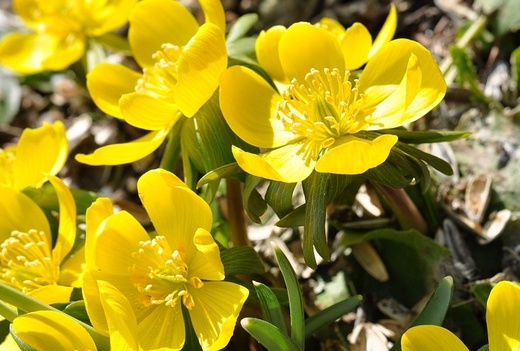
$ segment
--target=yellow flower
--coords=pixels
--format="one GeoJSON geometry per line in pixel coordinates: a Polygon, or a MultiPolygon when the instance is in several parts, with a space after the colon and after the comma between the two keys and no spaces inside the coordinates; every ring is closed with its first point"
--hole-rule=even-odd
{"type": "MultiPolygon", "coordinates": [[[[397,22],[397,13],[394,5],[392,3],[389,14],[381,30],[374,41],[369,31],[363,24],[356,22],[347,29],[334,19],[326,17],[322,18],[315,26],[325,29],[334,35],[337,39],[342,50],[345,63],[344,69],[349,70],[353,70],[359,68],[369,60],[385,43],[390,41],[395,33],[397,22]]],[[[279,48],[278,44],[281,37],[286,30],[284,26],[275,26],[260,32],[255,45],[256,55],[259,63],[274,80],[280,82],[289,83],[283,69],[278,52],[279,48]]]]}
{"type": "Polygon", "coordinates": [[[0,186],[0,210],[2,217],[0,224],[0,282],[1,282],[48,303],[63,302],[69,301],[72,288],[82,286],[80,277],[84,258],[83,251],[76,252],[74,256],[68,257],[74,244],[76,235],[76,210],[74,200],[68,188],[59,178],[49,175],[49,180],[53,185],[59,199],[59,225],[56,243],[52,248],[51,228],[46,216],[40,207],[31,199],[21,192],[8,187],[0,186]]]}
{"type": "Polygon", "coordinates": [[[227,68],[227,54],[225,40],[225,23],[224,10],[219,0],[200,0],[205,16],[205,23],[200,27],[192,14],[179,2],[168,0],[147,0],[137,4],[131,14],[130,20],[129,40],[137,61],[143,69],[142,75],[121,65],[105,63],[96,66],[87,76],[88,89],[94,101],[105,113],[124,120],[132,126],[151,131],[143,137],[128,143],[105,146],[88,155],[79,154],[75,158],[80,162],[92,165],[112,165],[129,163],[147,156],[160,146],[181,114],[191,118],[217,89],[220,75],[227,68]]]}
{"type": "MultiPolygon", "coordinates": [[[[520,322],[517,315],[520,311],[520,286],[516,283],[503,281],[494,286],[489,296],[487,303],[486,317],[488,334],[489,350],[494,351],[505,351],[520,350],[520,322]]],[[[468,348],[450,331],[442,327],[431,325],[421,325],[409,329],[403,335],[401,344],[404,351],[468,351],[468,348]]]]}
{"type": "Polygon", "coordinates": [[[28,33],[16,32],[6,35],[0,43],[0,63],[22,74],[31,74],[41,72],[45,70],[63,70],[82,57],[86,49],[87,38],[101,36],[125,24],[129,12],[137,0],[52,0],[48,1],[32,0],[13,0],[14,9],[32,31],[28,33]]]}
{"type": "Polygon", "coordinates": [[[0,149],[0,186],[5,186],[20,190],[28,186],[33,186],[40,187],[47,179],[47,174],[56,175],[62,168],[65,163],[68,156],[68,143],[65,132],[65,126],[58,121],[51,125],[46,121],[42,127],[24,130],[17,145],[4,149],[0,149]]]}
{"type": "Polygon", "coordinates": [[[239,312],[248,295],[248,290],[240,285],[223,281],[225,274],[218,247],[210,233],[212,222],[212,214],[208,205],[173,174],[161,169],[146,172],[138,181],[138,189],[141,200],[156,230],[156,235],[150,236],[134,217],[124,211],[113,213],[110,201],[106,198],[99,198],[87,211],[87,231],[86,244],[87,270],[83,286],[84,297],[91,322],[98,331],[107,333],[110,329],[101,304],[97,282],[105,281],[111,284],[127,298],[133,311],[124,312],[129,316],[134,314],[137,322],[137,340],[141,348],[146,350],[161,348],[180,350],[185,342],[185,324],[182,309],[187,310],[199,341],[204,350],[217,350],[223,348],[231,338],[239,312]]]}
{"type": "MultiPolygon", "coordinates": [[[[259,155],[251,154],[233,146],[233,154],[240,167],[250,174],[265,178],[289,183],[304,180],[314,169],[319,172],[341,174],[360,174],[384,162],[397,140],[396,136],[382,133],[377,130],[397,127],[416,120],[428,112],[442,100],[446,87],[442,74],[428,50],[416,42],[404,39],[393,40],[383,45],[368,62],[359,78],[353,80],[350,73],[346,68],[345,54],[336,36],[328,30],[303,22],[292,25],[276,39],[278,58],[283,76],[281,81],[291,81],[280,94],[256,73],[246,67],[232,66],[221,76],[220,103],[223,114],[231,129],[247,143],[267,150],[259,155]]],[[[356,43],[352,43],[352,48],[357,48],[356,43]]]]}
{"type": "Polygon", "coordinates": [[[19,338],[34,349],[39,350],[67,351],[74,350],[81,351],[96,350],[96,346],[92,338],[84,328],[74,319],[61,312],[51,311],[38,311],[21,315],[15,318],[13,322],[13,328],[19,338]]]}

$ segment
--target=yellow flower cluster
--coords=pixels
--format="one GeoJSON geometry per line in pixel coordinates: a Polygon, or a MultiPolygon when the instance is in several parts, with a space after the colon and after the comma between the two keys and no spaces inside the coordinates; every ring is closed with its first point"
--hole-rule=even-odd
{"type": "MultiPolygon", "coordinates": [[[[217,115],[239,142],[229,144],[228,151],[242,172],[267,180],[289,183],[303,182],[314,173],[361,175],[386,163],[399,141],[398,133],[387,132],[418,120],[438,105],[446,93],[446,83],[432,54],[416,41],[393,38],[398,20],[394,5],[375,40],[360,22],[347,28],[327,17],[317,23],[299,22],[286,27],[275,26],[261,32],[255,40],[253,64],[230,59],[224,8],[220,0],[199,0],[204,16],[203,24],[180,2],[169,0],[15,0],[12,5],[31,31],[7,34],[0,42],[0,63],[22,75],[64,70],[84,58],[92,41],[128,23],[128,42],[139,71],[120,64],[105,62],[97,65],[86,75],[86,85],[93,100],[102,111],[148,133],[130,142],[103,146],[88,154],[76,154],[76,161],[90,165],[121,165],[142,159],[158,149],[181,120],[193,118],[211,102],[217,101],[217,115]]],[[[0,288],[7,298],[0,306],[0,314],[11,321],[16,343],[40,350],[88,350],[109,348],[113,350],[180,350],[187,345],[187,335],[193,334],[203,350],[222,350],[230,341],[249,293],[249,289],[227,276],[219,247],[213,236],[214,215],[209,204],[176,175],[165,169],[148,169],[137,181],[138,196],[154,228],[144,227],[131,213],[116,208],[108,197],[97,197],[78,218],[75,196],[59,175],[69,155],[66,129],[62,121],[23,131],[16,145],[0,150],[0,288]],[[82,298],[89,326],[49,306],[82,298]],[[30,193],[47,185],[58,200],[55,209],[45,209],[30,193]],[[18,315],[15,296],[26,296],[33,306],[47,306],[46,312],[33,307],[18,315]],[[85,233],[79,230],[78,219],[84,217],[85,233]]],[[[514,323],[504,324],[506,314],[519,309],[518,285],[500,282],[492,291],[488,304],[490,347],[502,350],[516,349],[519,337],[514,323]]],[[[465,349],[451,333],[441,327],[413,327],[403,336],[403,350],[465,349]]]]}

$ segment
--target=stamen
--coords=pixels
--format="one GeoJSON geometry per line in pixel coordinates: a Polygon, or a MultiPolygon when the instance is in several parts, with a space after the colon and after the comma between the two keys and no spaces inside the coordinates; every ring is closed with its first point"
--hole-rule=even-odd
{"type": "Polygon", "coordinates": [[[312,161],[316,161],[322,152],[333,144],[337,138],[343,135],[356,133],[375,124],[370,115],[371,111],[361,111],[365,96],[359,93],[356,80],[354,88],[349,78],[351,72],[345,71],[342,75],[337,68],[331,69],[326,68],[322,71],[311,69],[302,82],[293,79],[290,85],[282,94],[283,101],[278,104],[276,114],[284,129],[301,137],[303,144],[298,153],[308,165],[312,161]]]}
{"type": "Polygon", "coordinates": [[[59,277],[59,262],[53,258],[51,250],[51,245],[47,240],[45,233],[37,230],[30,230],[26,233],[17,231],[13,231],[10,237],[3,242],[0,246],[0,280],[9,285],[24,292],[29,292],[42,286],[57,284],[59,277]]]}
{"type": "Polygon", "coordinates": [[[169,43],[161,44],[161,49],[156,52],[151,57],[156,61],[153,67],[144,68],[142,77],[138,81],[135,90],[136,92],[143,93],[156,98],[165,100],[173,103],[175,94],[174,93],[178,78],[178,61],[183,51],[183,47],[175,45],[169,43]]]}
{"type": "Polygon", "coordinates": [[[136,262],[131,268],[131,273],[135,288],[140,295],[138,299],[143,306],[158,305],[163,303],[167,306],[175,306],[181,300],[184,305],[190,310],[195,304],[189,289],[200,288],[205,284],[197,277],[189,277],[188,267],[184,258],[184,253],[178,250],[172,250],[167,240],[164,236],[157,236],[153,239],[140,242],[138,250],[131,255],[136,262]]]}

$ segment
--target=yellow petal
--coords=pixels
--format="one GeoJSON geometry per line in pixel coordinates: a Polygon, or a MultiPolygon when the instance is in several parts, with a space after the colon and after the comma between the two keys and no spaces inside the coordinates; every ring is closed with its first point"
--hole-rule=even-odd
{"type": "Polygon", "coordinates": [[[225,278],[224,269],[220,256],[220,252],[218,246],[212,236],[211,233],[204,229],[200,228],[197,229],[193,238],[193,242],[197,250],[194,254],[187,258],[186,263],[189,268],[189,272],[190,276],[194,276],[204,280],[222,280],[225,278]]]}
{"type": "Polygon", "coordinates": [[[108,325],[107,319],[104,312],[97,283],[101,279],[106,279],[106,277],[102,277],[98,271],[92,270],[88,270],[83,274],[82,295],[85,303],[85,307],[91,323],[95,330],[99,333],[105,336],[109,336],[108,325]]]}
{"type": "Polygon", "coordinates": [[[372,45],[372,38],[370,33],[364,25],[356,22],[350,27],[346,31],[341,43],[344,57],[345,59],[345,69],[350,70],[357,69],[367,62],[370,49],[372,45]]]}
{"type": "Polygon", "coordinates": [[[47,304],[63,303],[69,302],[74,287],[69,286],[53,285],[47,285],[36,289],[28,293],[28,295],[37,299],[47,304]]]}
{"type": "MultiPolygon", "coordinates": [[[[406,108],[404,122],[402,115],[385,116],[385,111],[380,107],[374,117],[381,118],[381,128],[393,128],[405,122],[411,122],[421,117],[435,107],[444,97],[446,90],[446,84],[443,76],[435,60],[429,51],[417,42],[405,39],[398,39],[385,44],[368,62],[359,79],[358,85],[359,91],[365,93],[370,104],[375,106],[391,95],[402,84],[407,71],[413,70],[422,72],[419,87],[414,88],[416,92],[413,101],[406,108]],[[415,56],[416,60],[411,58],[415,56]]],[[[419,82],[415,72],[412,81],[419,82]]],[[[406,89],[411,88],[407,81],[405,85],[406,89]]]]}
{"type": "Polygon", "coordinates": [[[21,232],[27,232],[32,229],[42,231],[46,234],[47,242],[51,244],[50,227],[47,218],[41,209],[34,201],[24,194],[19,191],[6,187],[0,187],[0,192],[3,196],[0,196],[0,212],[2,215],[2,220],[0,220],[0,243],[9,237],[12,231],[17,230],[21,232]]]}
{"type": "Polygon", "coordinates": [[[109,198],[101,197],[96,200],[86,211],[86,223],[85,252],[85,262],[88,270],[98,270],[94,263],[94,255],[96,242],[99,231],[99,229],[107,218],[111,216],[114,212],[111,200],[109,198]]]}
{"type": "Polygon", "coordinates": [[[341,23],[336,20],[332,18],[327,17],[323,17],[320,21],[315,24],[315,26],[325,29],[330,32],[340,41],[342,40],[345,34],[345,29],[341,23]]]}
{"type": "Polygon", "coordinates": [[[67,68],[72,64],[80,60],[85,52],[86,38],[82,33],[71,33],[64,39],[57,41],[56,45],[52,52],[46,57],[44,59],[42,63],[43,68],[47,70],[59,71],[67,68]]]}
{"type": "Polygon", "coordinates": [[[57,241],[53,250],[53,257],[56,251],[58,254],[59,262],[62,262],[64,258],[68,255],[74,244],[76,236],[76,206],[71,191],[63,182],[60,178],[53,176],[49,176],[49,180],[55,189],[59,203],[59,224],[57,241]]]}
{"type": "Polygon", "coordinates": [[[177,104],[176,105],[164,100],[155,98],[141,93],[129,93],[131,94],[126,94],[121,97],[119,106],[122,114],[126,122],[137,128],[154,131],[167,128],[170,124],[175,122],[179,117],[177,104]]]}
{"type": "Polygon", "coordinates": [[[208,23],[201,26],[193,38],[188,42],[178,60],[178,79],[175,91],[175,100],[181,111],[186,117],[192,117],[200,108],[213,94],[218,86],[220,76],[225,70],[227,66],[227,54],[224,33],[220,28],[213,24],[208,23]]]}
{"type": "Polygon", "coordinates": [[[28,186],[41,186],[47,178],[47,174],[55,175],[61,170],[65,163],[68,156],[68,144],[63,123],[58,121],[51,125],[46,121],[42,127],[33,129],[26,129],[23,131],[17,146],[13,167],[14,187],[17,189],[22,189],[28,186]]]}
{"type": "Polygon", "coordinates": [[[86,330],[74,319],[61,312],[49,311],[38,311],[21,315],[13,320],[13,327],[18,336],[25,342],[35,349],[40,350],[66,351],[75,350],[81,351],[96,350],[96,345],[86,330]]]}
{"type": "Polygon", "coordinates": [[[95,1],[87,2],[86,5],[89,6],[88,11],[89,16],[87,18],[85,31],[88,36],[96,37],[112,31],[124,25],[128,20],[129,15],[134,6],[137,2],[137,0],[113,0],[108,2],[102,1],[104,2],[95,1]]]}
{"type": "Polygon", "coordinates": [[[288,82],[280,62],[279,53],[279,45],[280,39],[287,29],[284,26],[278,25],[265,30],[261,31],[255,43],[256,56],[260,65],[269,75],[273,79],[282,82],[288,82]]]}
{"type": "Polygon", "coordinates": [[[226,28],[226,24],[225,13],[224,8],[220,0],[198,0],[203,10],[205,18],[205,23],[211,23],[215,25],[225,34],[226,28]]]}
{"type": "Polygon", "coordinates": [[[518,319],[518,311],[520,311],[520,286],[516,283],[504,281],[494,286],[491,292],[487,302],[486,319],[487,323],[489,346],[489,350],[520,350],[520,322],[518,319]]]}
{"type": "Polygon", "coordinates": [[[384,134],[372,140],[361,139],[353,136],[345,136],[337,140],[336,143],[325,152],[316,163],[316,171],[324,173],[343,174],[361,174],[372,168],[376,167],[381,164],[387,159],[393,145],[397,142],[398,138],[394,135],[384,134]]]}
{"type": "Polygon", "coordinates": [[[162,44],[169,43],[180,46],[185,45],[197,31],[199,26],[196,20],[186,7],[183,6],[180,2],[168,0],[149,0],[138,2],[130,16],[129,41],[134,53],[134,57],[141,67],[147,67],[152,66],[156,62],[151,56],[160,49],[162,44]]]}
{"type": "Polygon", "coordinates": [[[235,134],[248,143],[255,146],[266,148],[275,148],[286,144],[297,138],[292,132],[286,131],[282,122],[276,116],[277,104],[283,101],[280,96],[266,81],[253,71],[243,66],[232,66],[222,74],[220,84],[220,105],[224,116],[228,124],[235,134]]]}
{"type": "Polygon", "coordinates": [[[137,339],[137,323],[135,315],[131,305],[126,297],[110,283],[105,281],[98,281],[98,286],[101,298],[103,309],[107,319],[110,336],[110,346],[112,351],[116,351],[139,350],[137,339]]]}
{"type": "Polygon", "coordinates": [[[158,305],[150,307],[150,312],[142,320],[138,320],[138,339],[141,348],[145,350],[154,350],[175,351],[179,350],[184,346],[185,338],[185,326],[180,303],[173,306],[158,305]]]}
{"type": "Polygon", "coordinates": [[[137,184],[139,195],[144,206],[153,224],[155,229],[159,235],[165,236],[173,250],[178,249],[182,247],[186,249],[186,256],[189,260],[194,253],[195,249],[193,238],[198,228],[202,228],[208,231],[211,229],[212,221],[212,215],[211,210],[206,202],[192,191],[172,173],[161,169],[155,169],[147,172],[140,177],[137,184]]]}
{"type": "Polygon", "coordinates": [[[325,68],[337,68],[342,73],[345,69],[344,59],[341,48],[337,39],[333,34],[322,28],[317,27],[305,22],[300,22],[290,26],[283,35],[280,40],[279,49],[280,61],[286,76],[290,79],[295,78],[302,82],[306,74],[313,68],[321,71],[325,68]]]}
{"type": "Polygon", "coordinates": [[[315,162],[311,161],[307,165],[304,161],[298,154],[304,145],[301,142],[284,146],[258,155],[246,152],[237,147],[233,146],[232,151],[235,158],[239,166],[248,173],[263,178],[289,183],[299,182],[307,178],[312,172],[314,168],[315,162]]]}
{"type": "Polygon", "coordinates": [[[403,334],[401,342],[402,351],[468,351],[468,349],[455,335],[445,328],[433,325],[419,325],[421,326],[412,327],[403,334]]]}
{"type": "Polygon", "coordinates": [[[190,289],[194,302],[194,306],[189,312],[195,332],[198,338],[203,350],[219,350],[225,347],[228,343],[233,333],[237,318],[244,303],[248,296],[248,290],[240,285],[228,282],[205,282],[203,287],[199,289],[190,289]]]}
{"type": "Polygon", "coordinates": [[[77,288],[82,288],[83,274],[86,268],[85,257],[85,247],[83,246],[77,250],[63,262],[61,263],[60,268],[60,272],[59,285],[70,286],[77,288]]]}
{"type": "Polygon", "coordinates": [[[379,51],[382,46],[383,45],[388,42],[392,39],[395,33],[397,25],[397,12],[394,4],[392,2],[390,5],[390,10],[386,20],[384,24],[373,43],[368,56],[370,58],[375,55],[376,52],[379,51]]]}
{"type": "Polygon", "coordinates": [[[64,43],[60,43],[59,38],[45,33],[20,33],[16,32],[5,35],[0,43],[0,63],[5,66],[13,70],[22,74],[32,74],[41,72],[47,69],[56,70],[62,70],[78,60],[82,55],[84,51],[84,38],[73,38],[71,41],[71,46],[67,47],[64,43]]]}
{"type": "Polygon", "coordinates": [[[129,276],[129,269],[135,262],[135,258],[131,255],[138,250],[140,241],[145,241],[150,239],[146,231],[136,219],[126,211],[120,211],[107,218],[98,229],[97,237],[95,243],[94,252],[86,253],[93,255],[95,266],[104,274],[109,274],[123,276],[129,276]]]}
{"type": "Polygon", "coordinates": [[[93,68],[87,75],[87,85],[90,95],[97,106],[105,113],[113,117],[122,118],[121,112],[119,106],[119,101],[122,95],[129,93],[134,91],[137,81],[141,78],[141,74],[130,69],[122,65],[107,63],[100,63],[93,68]]]}
{"type": "MultiPolygon", "coordinates": [[[[372,97],[368,97],[364,102],[368,105],[376,105],[372,113],[372,117],[378,124],[368,129],[393,128],[403,124],[418,119],[414,109],[411,113],[408,110],[415,100],[421,88],[421,83],[423,74],[416,56],[412,54],[409,58],[407,69],[400,84],[382,101],[378,103],[372,97]]],[[[377,96],[376,90],[374,88],[372,96],[377,96]]]]}
{"type": "Polygon", "coordinates": [[[92,153],[87,155],[83,154],[76,154],[75,159],[79,162],[93,166],[106,165],[119,165],[134,162],[147,156],[157,149],[163,142],[169,133],[169,129],[163,129],[157,131],[151,132],[142,137],[130,142],[105,146],[97,149],[92,153]]]}

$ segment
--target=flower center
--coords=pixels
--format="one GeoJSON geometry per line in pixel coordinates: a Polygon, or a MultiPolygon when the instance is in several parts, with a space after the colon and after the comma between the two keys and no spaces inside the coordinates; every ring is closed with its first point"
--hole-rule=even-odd
{"type": "Polygon", "coordinates": [[[174,97],[175,88],[178,78],[178,61],[184,47],[175,45],[169,43],[161,44],[161,49],[153,54],[152,58],[156,61],[153,67],[144,68],[142,77],[138,81],[134,91],[141,93],[144,93],[155,98],[165,100],[173,103],[175,101],[174,97]]]}
{"type": "Polygon", "coordinates": [[[1,269],[0,278],[2,282],[26,293],[45,285],[53,285],[57,284],[59,277],[59,263],[52,257],[51,246],[48,242],[45,233],[37,230],[30,230],[26,233],[17,231],[12,232],[10,237],[3,242],[0,246],[0,265],[1,269]]]}
{"type": "Polygon", "coordinates": [[[331,69],[325,68],[323,72],[315,69],[306,74],[304,81],[300,83],[297,79],[293,79],[290,85],[282,94],[283,101],[277,105],[277,118],[282,121],[284,128],[300,137],[305,142],[298,152],[307,163],[318,158],[322,150],[332,145],[338,137],[347,134],[352,134],[365,129],[371,124],[368,120],[368,115],[361,110],[365,96],[359,93],[358,88],[349,81],[350,72],[346,71],[342,74],[337,68],[331,69]]]}
{"type": "Polygon", "coordinates": [[[133,253],[132,255],[136,262],[131,269],[134,285],[140,295],[139,300],[143,306],[158,305],[163,303],[167,306],[175,306],[181,299],[186,308],[191,310],[195,304],[189,290],[193,288],[202,288],[203,282],[197,277],[189,277],[188,267],[184,260],[182,251],[176,250],[172,250],[164,236],[157,236],[153,239],[140,242],[138,251],[133,253]]]}

